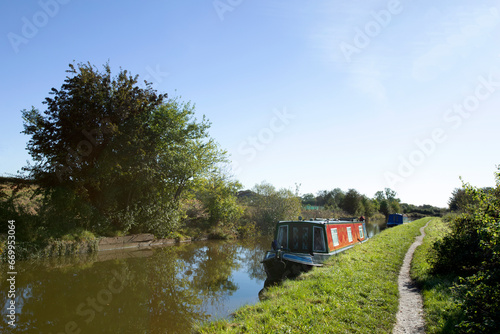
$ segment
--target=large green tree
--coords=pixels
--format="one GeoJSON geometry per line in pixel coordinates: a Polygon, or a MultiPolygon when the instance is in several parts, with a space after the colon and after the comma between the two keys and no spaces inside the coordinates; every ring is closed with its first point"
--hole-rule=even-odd
{"type": "Polygon", "coordinates": [[[138,76],[130,76],[126,70],[122,70],[113,78],[109,64],[105,66],[102,72],[90,64],[71,64],[65,82],[59,90],[54,87],[43,103],[48,107],[42,114],[38,109],[23,110],[24,133],[31,136],[27,148],[35,163],[25,168],[46,193],[46,201],[42,212],[48,220],[61,222],[61,213],[66,215],[62,228],[82,227],[97,230],[149,231],[164,235],[175,228],[179,221],[178,203],[184,191],[205,174],[214,166],[224,160],[224,154],[208,134],[209,122],[204,118],[198,122],[194,117],[194,105],[181,102],[177,98],[169,99],[166,94],[159,94],[146,81],[143,86],[138,84],[138,76]]]}

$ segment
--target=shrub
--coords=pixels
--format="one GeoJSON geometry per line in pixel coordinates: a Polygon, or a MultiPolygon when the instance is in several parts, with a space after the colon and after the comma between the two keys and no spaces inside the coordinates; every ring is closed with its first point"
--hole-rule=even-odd
{"type": "Polygon", "coordinates": [[[455,273],[460,276],[460,281],[457,285],[457,290],[463,302],[461,305],[466,317],[459,325],[459,331],[463,333],[500,333],[500,327],[500,177],[500,173],[497,173],[496,188],[488,191],[473,187],[468,184],[464,184],[465,192],[472,200],[463,213],[453,220],[450,224],[452,233],[434,245],[438,255],[433,267],[436,273],[455,273]]]}

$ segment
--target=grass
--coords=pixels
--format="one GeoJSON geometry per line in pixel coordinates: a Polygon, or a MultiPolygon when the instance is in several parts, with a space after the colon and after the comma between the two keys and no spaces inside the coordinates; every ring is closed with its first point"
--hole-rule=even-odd
{"type": "Polygon", "coordinates": [[[386,230],[365,243],[330,259],[324,267],[315,269],[293,281],[286,281],[280,286],[270,288],[264,294],[265,300],[254,305],[246,306],[236,311],[232,319],[203,324],[197,329],[199,333],[375,333],[390,333],[395,323],[398,306],[398,275],[408,248],[412,244],[420,229],[430,219],[426,218],[407,224],[386,230]]]}
{"type": "Polygon", "coordinates": [[[85,230],[81,228],[78,228],[73,231],[62,236],[61,239],[63,241],[77,242],[82,241],[92,241],[96,239],[96,237],[91,231],[85,230]]]}
{"type": "Polygon", "coordinates": [[[456,333],[456,326],[461,320],[463,315],[459,306],[459,302],[453,292],[453,286],[457,281],[457,277],[451,276],[436,275],[432,273],[432,262],[435,255],[432,247],[435,242],[441,239],[450,232],[448,224],[437,218],[434,218],[426,229],[426,236],[422,245],[415,250],[411,268],[411,276],[417,283],[421,289],[423,295],[426,325],[426,333],[431,334],[438,333],[442,334],[451,333],[456,333]]]}

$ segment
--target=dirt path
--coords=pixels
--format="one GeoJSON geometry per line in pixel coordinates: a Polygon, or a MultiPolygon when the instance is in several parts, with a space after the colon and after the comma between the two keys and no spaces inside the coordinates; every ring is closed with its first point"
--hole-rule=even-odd
{"type": "Polygon", "coordinates": [[[423,306],[422,297],[418,289],[410,277],[410,266],[413,255],[416,248],[421,245],[425,234],[424,230],[427,226],[429,222],[425,226],[420,229],[421,235],[416,238],[414,243],[410,247],[405,257],[404,262],[399,275],[398,281],[400,297],[399,300],[399,308],[397,316],[397,321],[392,333],[395,334],[425,334],[425,324],[423,316],[423,306]]]}

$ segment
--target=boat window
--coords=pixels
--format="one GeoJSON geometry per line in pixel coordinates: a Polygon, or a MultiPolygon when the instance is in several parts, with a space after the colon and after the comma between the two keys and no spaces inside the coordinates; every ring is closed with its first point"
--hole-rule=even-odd
{"type": "Polygon", "coordinates": [[[359,227],[359,234],[361,239],[365,238],[364,237],[363,228],[360,224],[358,227],[359,227]]]}
{"type": "Polygon", "coordinates": [[[351,242],[353,241],[352,233],[351,228],[352,227],[347,227],[348,241],[351,242]]]}
{"type": "Polygon", "coordinates": [[[288,247],[288,225],[282,225],[284,226],[280,226],[278,232],[278,240],[277,238],[278,248],[284,247],[283,248],[287,249],[288,247]]]}
{"type": "Polygon", "coordinates": [[[339,241],[338,236],[337,228],[333,228],[335,229],[331,229],[331,234],[333,242],[333,246],[337,246],[339,245],[339,241]]]}
{"type": "Polygon", "coordinates": [[[303,227],[302,230],[302,250],[308,251],[307,250],[309,249],[309,245],[308,232],[309,231],[308,227],[303,227]]]}
{"type": "Polygon", "coordinates": [[[297,227],[293,227],[292,230],[292,238],[293,240],[292,245],[292,249],[294,250],[298,250],[299,248],[299,228],[297,227]]]}
{"type": "Polygon", "coordinates": [[[323,252],[326,250],[325,247],[325,243],[323,231],[323,228],[319,227],[314,227],[314,251],[318,251],[323,252]]]}

